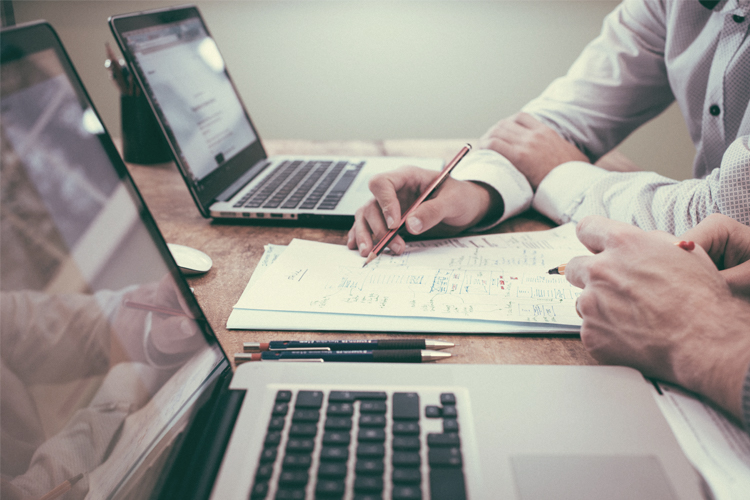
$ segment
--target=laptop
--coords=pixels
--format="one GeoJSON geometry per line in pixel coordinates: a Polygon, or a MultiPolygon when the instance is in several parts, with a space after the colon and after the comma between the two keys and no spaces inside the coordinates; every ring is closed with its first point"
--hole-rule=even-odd
{"type": "Polygon", "coordinates": [[[43,21],[3,30],[0,39],[0,78],[2,219],[0,301],[2,312],[2,453],[0,482],[3,498],[136,499],[454,499],[700,499],[701,480],[687,461],[656,404],[654,387],[635,370],[622,367],[423,364],[247,362],[234,371],[178,268],[52,27],[43,21]]]}
{"type": "Polygon", "coordinates": [[[198,9],[188,6],[113,16],[108,20],[113,33],[133,73],[148,99],[173,153],[177,165],[203,217],[252,219],[293,220],[306,224],[335,227],[351,226],[355,211],[369,199],[368,181],[375,175],[406,165],[413,165],[438,171],[444,163],[439,159],[386,157],[280,156],[269,157],[232,81],[224,61],[198,9]]]}

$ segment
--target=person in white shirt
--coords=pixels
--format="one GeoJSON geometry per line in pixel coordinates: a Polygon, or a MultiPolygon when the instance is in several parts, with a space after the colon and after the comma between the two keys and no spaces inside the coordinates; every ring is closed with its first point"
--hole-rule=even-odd
{"type": "MultiPolygon", "coordinates": [[[[470,154],[442,187],[438,196],[422,204],[405,223],[410,234],[451,235],[467,229],[485,230],[531,207],[558,223],[577,221],[587,215],[600,215],[648,229],[659,229],[679,235],[713,213],[723,213],[746,225],[750,224],[750,36],[750,0],[626,0],[605,18],[601,35],[589,44],[565,76],[554,81],[541,95],[523,108],[522,112],[497,123],[480,139],[479,149],[470,154]],[[680,182],[649,172],[611,172],[592,165],[639,126],[659,114],[675,100],[680,107],[697,151],[693,166],[694,179],[680,182]]],[[[434,177],[434,173],[410,167],[376,177],[369,185],[374,197],[357,212],[347,245],[365,256],[388,229],[397,225],[402,213],[434,177]]],[[[397,235],[388,247],[397,255],[405,249],[404,239],[397,235]]]]}

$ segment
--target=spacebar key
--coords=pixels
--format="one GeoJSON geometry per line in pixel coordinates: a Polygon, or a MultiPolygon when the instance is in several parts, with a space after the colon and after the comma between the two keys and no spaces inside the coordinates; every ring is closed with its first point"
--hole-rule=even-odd
{"type": "Polygon", "coordinates": [[[430,472],[430,491],[432,500],[466,500],[466,493],[463,470],[458,467],[431,467],[430,472]]]}

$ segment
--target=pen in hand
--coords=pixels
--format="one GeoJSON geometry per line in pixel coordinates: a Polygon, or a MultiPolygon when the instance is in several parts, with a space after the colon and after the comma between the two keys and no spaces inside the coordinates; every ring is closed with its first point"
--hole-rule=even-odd
{"type": "MultiPolygon", "coordinates": [[[[689,252],[690,251],[694,250],[696,244],[692,241],[678,241],[673,244],[680,248],[689,252]]],[[[548,274],[552,275],[556,274],[561,275],[565,275],[566,264],[561,265],[549,270],[548,274]]]]}
{"type": "Polygon", "coordinates": [[[466,144],[414,202],[403,215],[397,225],[386,233],[371,251],[362,267],[364,267],[378,256],[392,240],[409,217],[426,199],[434,193],[447,178],[456,166],[471,149],[471,144],[466,144]]]}

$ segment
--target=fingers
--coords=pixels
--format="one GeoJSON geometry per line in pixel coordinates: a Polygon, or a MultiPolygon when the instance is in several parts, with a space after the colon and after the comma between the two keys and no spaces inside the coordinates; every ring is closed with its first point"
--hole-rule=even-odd
{"type": "MultiPolygon", "coordinates": [[[[620,242],[627,241],[629,237],[633,236],[638,233],[643,233],[643,231],[629,224],[613,220],[600,216],[587,216],[580,221],[576,227],[576,233],[579,240],[593,253],[599,253],[608,247],[618,246],[620,242]]],[[[566,267],[566,275],[568,271],[566,267]]]]}
{"type": "MultiPolygon", "coordinates": [[[[436,174],[435,172],[414,167],[404,167],[393,171],[373,177],[368,186],[375,197],[355,212],[355,221],[348,234],[347,247],[358,250],[361,256],[367,256],[378,241],[392,228],[398,227],[401,217],[402,207],[408,207],[420,193],[420,189],[430,183],[436,174]]],[[[405,248],[405,241],[398,235],[389,243],[389,247],[395,254],[401,254],[405,248]]]]}
{"type": "Polygon", "coordinates": [[[719,269],[728,269],[750,260],[750,228],[739,222],[727,216],[720,214],[712,214],[695,227],[684,233],[681,238],[687,240],[692,240],[706,251],[719,269]]]}
{"type": "MultiPolygon", "coordinates": [[[[590,269],[593,264],[594,256],[580,256],[572,259],[567,263],[565,270],[565,278],[573,285],[579,288],[584,288],[589,283],[590,269]]],[[[583,312],[578,308],[578,313],[583,312]]]]}
{"type": "Polygon", "coordinates": [[[733,295],[744,299],[750,302],[750,260],[721,272],[721,276],[725,279],[731,290],[733,295]]]}
{"type": "MultiPolygon", "coordinates": [[[[355,221],[348,234],[347,247],[350,249],[355,249],[359,251],[360,255],[367,256],[375,244],[389,231],[379,205],[376,200],[371,200],[355,212],[355,221]]],[[[405,244],[404,239],[397,235],[389,244],[389,248],[396,254],[401,254],[405,248],[405,244]]]]}
{"type": "Polygon", "coordinates": [[[406,210],[426,187],[432,182],[438,173],[434,171],[415,167],[404,167],[384,174],[380,174],[372,178],[368,185],[381,212],[385,224],[388,229],[397,227],[402,216],[402,210],[406,210]]]}

